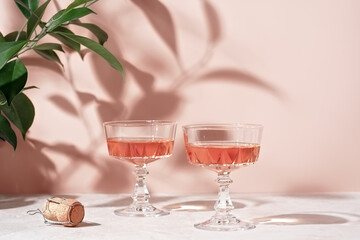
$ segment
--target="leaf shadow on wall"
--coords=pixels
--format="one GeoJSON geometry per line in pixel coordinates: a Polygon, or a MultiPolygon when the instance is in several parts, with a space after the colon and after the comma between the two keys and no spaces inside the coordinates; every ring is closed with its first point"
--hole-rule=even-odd
{"type": "MultiPolygon", "coordinates": [[[[276,87],[250,73],[224,66],[209,70],[208,64],[215,54],[217,45],[222,39],[222,30],[221,19],[215,7],[210,1],[206,0],[201,1],[205,19],[208,36],[204,41],[206,49],[196,62],[190,66],[184,67],[179,56],[177,29],[170,10],[161,2],[157,0],[150,0],[144,1],[134,0],[128,3],[133,4],[135,9],[142,11],[148,22],[168,50],[173,55],[173,59],[163,59],[165,67],[167,61],[175,61],[179,69],[173,72],[173,78],[171,84],[165,89],[157,89],[156,84],[159,80],[156,76],[157,68],[150,72],[139,68],[137,63],[124,58],[118,43],[121,39],[110,38],[106,44],[107,48],[119,59],[125,69],[126,79],[133,79],[141,92],[130,110],[124,97],[128,82],[122,82],[120,73],[113,69],[103,60],[92,54],[88,56],[98,82],[107,95],[106,99],[97,96],[95,92],[83,92],[72,86],[79,103],[75,104],[60,95],[49,96],[49,100],[60,110],[65,114],[75,115],[87,128],[88,135],[90,142],[85,152],[75,145],[61,142],[54,144],[48,144],[40,139],[23,142],[16,153],[16,159],[12,159],[10,151],[1,161],[6,164],[11,161],[24,158],[28,161],[25,166],[17,166],[11,169],[12,174],[17,176],[10,181],[15,192],[50,192],[54,189],[55,179],[69,179],[76,174],[80,166],[86,165],[95,169],[100,174],[93,187],[98,192],[120,192],[133,181],[133,176],[120,162],[107,159],[100,164],[96,158],[99,145],[105,141],[103,135],[93,134],[102,130],[94,131],[83,113],[85,108],[91,104],[95,104],[97,117],[103,122],[116,119],[175,119],[181,112],[186,100],[183,93],[186,88],[194,84],[199,84],[211,81],[225,80],[238,85],[247,85],[261,89],[281,99],[282,94],[276,87]],[[59,172],[54,165],[55,160],[49,159],[43,151],[45,149],[65,156],[72,161],[59,172]],[[37,182],[46,183],[43,188],[26,188],[28,182],[37,182]],[[20,177],[26,170],[28,178],[20,177]],[[22,169],[19,173],[17,167],[22,169]]],[[[177,160],[171,161],[174,167],[190,169],[186,161],[185,151],[176,152],[177,160]]],[[[113,21],[117,16],[108,13],[106,8],[100,10],[106,13],[106,18],[101,20],[97,19],[92,22],[99,25],[112,26],[113,21]]],[[[126,29],[117,28],[116,31],[104,27],[110,36],[117,36],[126,35],[126,29]]],[[[27,59],[29,65],[46,66],[43,60],[36,58],[27,59]]],[[[58,73],[63,72],[49,62],[50,69],[58,73]]],[[[75,71],[67,64],[70,73],[67,80],[73,82],[71,71],[75,71]]],[[[141,57],[151,62],[152,56],[145,56],[141,57]]],[[[94,5],[95,11],[100,6],[94,5]]],[[[5,175],[10,178],[9,174],[5,175]]]]}
{"type": "Polygon", "coordinates": [[[21,58],[21,61],[26,65],[24,66],[29,66],[43,68],[48,69],[60,75],[64,74],[64,72],[61,66],[58,64],[54,62],[51,62],[49,61],[34,55],[35,56],[26,56],[21,58]]]}
{"type": "MultiPolygon", "coordinates": [[[[0,141],[0,180],[1,184],[0,193],[39,193],[52,192],[55,182],[52,176],[57,175],[56,167],[53,161],[43,153],[42,148],[34,144],[31,140],[27,139],[27,141],[18,140],[18,150],[14,153],[6,143],[0,141]]],[[[22,139],[19,136],[18,139],[22,139]]]]}
{"type": "MultiPolygon", "coordinates": [[[[7,11],[7,16],[6,14],[8,20],[6,24],[8,25],[6,26],[12,29],[17,30],[21,29],[22,25],[24,24],[25,18],[20,12],[15,3],[15,1],[2,1],[4,5],[4,9],[8,10],[7,11]]],[[[6,35],[7,33],[2,32],[2,34],[6,35]]]]}
{"type": "MultiPolygon", "coordinates": [[[[188,87],[196,83],[203,83],[213,81],[227,81],[234,84],[243,85],[247,85],[259,88],[271,94],[277,98],[282,98],[283,94],[273,85],[259,78],[254,74],[225,66],[214,69],[208,69],[207,65],[213,57],[217,44],[221,41],[222,37],[221,21],[217,11],[210,1],[205,0],[201,1],[207,26],[208,35],[206,43],[206,51],[198,59],[194,64],[184,69],[179,63],[180,74],[173,72],[173,76],[172,84],[167,88],[160,90],[156,88],[156,82],[159,81],[156,77],[156,73],[158,69],[154,69],[150,72],[140,69],[135,63],[123,58],[121,53],[114,41],[110,39],[108,46],[117,53],[117,57],[120,57],[126,73],[126,79],[130,75],[141,91],[141,96],[136,99],[134,106],[130,109],[124,108],[125,119],[171,119],[176,120],[176,116],[181,112],[185,101],[183,91],[188,87]]],[[[154,29],[178,62],[179,58],[177,43],[176,28],[170,12],[160,1],[156,0],[143,1],[133,0],[132,2],[143,12],[149,23],[154,29]]],[[[113,98],[114,102],[108,102],[108,107],[114,109],[119,102],[114,100],[122,97],[114,94],[113,82],[103,81],[103,76],[108,75],[107,79],[114,79],[110,73],[110,68],[94,56],[92,65],[97,73],[98,79],[105,89],[110,89],[110,94],[113,98]]],[[[183,160],[187,158],[183,149],[176,153],[177,161],[171,161],[173,165],[187,169],[193,169],[183,160]]],[[[120,36],[126,33],[124,29],[117,29],[120,36]]],[[[102,116],[102,120],[113,120],[108,116],[102,116]]],[[[151,56],[144,56],[141,58],[152,60],[151,56]]],[[[164,59],[163,65],[166,65],[165,61],[169,61],[169,59],[164,59]]],[[[115,35],[110,28],[110,35],[115,35]]],[[[110,16],[110,19],[115,18],[115,16],[110,16]]],[[[119,74],[112,71],[115,74],[119,74]]]]}

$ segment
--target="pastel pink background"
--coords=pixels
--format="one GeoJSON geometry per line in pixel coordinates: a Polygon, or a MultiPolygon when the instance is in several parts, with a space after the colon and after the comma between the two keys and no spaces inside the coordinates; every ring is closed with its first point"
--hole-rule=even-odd
{"type": "MultiPolygon", "coordinates": [[[[15,154],[6,143],[0,142],[0,193],[33,193],[132,192],[134,181],[131,165],[108,158],[102,126],[102,121],[120,119],[167,119],[179,121],[174,155],[170,158],[149,165],[148,187],[152,193],[197,193],[216,192],[215,173],[187,164],[181,128],[182,124],[205,122],[237,122],[260,123],[265,125],[259,163],[232,173],[233,183],[230,189],[234,192],[305,192],[360,191],[360,3],[356,0],[328,0],[298,1],[276,0],[178,1],[102,0],[92,7],[98,14],[85,19],[103,27],[110,35],[106,46],[121,60],[126,72],[126,81],[122,82],[121,75],[92,53],[87,53],[83,62],[75,52],[61,55],[65,70],[32,54],[22,57],[29,70],[29,85],[37,85],[40,89],[27,91],[36,108],[36,117],[26,142],[21,140],[15,154]]],[[[3,34],[19,29],[24,21],[12,0],[0,1],[0,29],[3,34]]],[[[48,19],[56,8],[50,3],[51,12],[44,17],[48,19]]],[[[82,29],[75,29],[79,33],[92,36],[82,29]]]]}

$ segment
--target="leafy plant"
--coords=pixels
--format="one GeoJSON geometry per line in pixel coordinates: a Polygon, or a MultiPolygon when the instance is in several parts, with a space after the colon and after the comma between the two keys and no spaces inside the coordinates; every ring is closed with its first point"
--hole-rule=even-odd
{"type": "Polygon", "coordinates": [[[90,14],[95,13],[88,7],[99,0],[75,0],[65,8],[53,15],[49,20],[45,21],[42,19],[45,11],[51,0],[46,1],[40,5],[38,0],[13,0],[27,20],[19,31],[9,33],[4,36],[0,31],[0,139],[9,143],[15,150],[17,145],[17,137],[12,127],[12,125],[19,129],[24,139],[33,122],[35,114],[34,106],[31,101],[23,91],[33,88],[37,88],[34,86],[26,87],[27,78],[28,74],[25,66],[21,61],[19,57],[27,51],[32,50],[42,57],[48,60],[54,61],[62,65],[60,59],[55,51],[64,52],[61,44],[57,43],[39,43],[40,40],[49,35],[55,38],[64,45],[80,54],[82,46],[91,50],[103,58],[114,68],[124,74],[122,66],[119,62],[103,45],[108,40],[108,35],[101,28],[94,24],[80,22],[79,19],[90,14]],[[87,29],[93,33],[98,40],[97,42],[85,37],[77,35],[68,28],[69,25],[76,25],[87,29]]]}

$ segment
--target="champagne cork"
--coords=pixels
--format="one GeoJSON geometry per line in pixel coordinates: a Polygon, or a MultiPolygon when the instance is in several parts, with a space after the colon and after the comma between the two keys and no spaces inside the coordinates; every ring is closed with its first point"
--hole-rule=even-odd
{"type": "Polygon", "coordinates": [[[83,221],[84,215],[84,208],[82,204],[76,200],[72,199],[68,199],[56,197],[52,197],[45,200],[42,209],[42,213],[46,220],[50,223],[57,224],[61,224],[65,226],[75,226],[83,221]]]}

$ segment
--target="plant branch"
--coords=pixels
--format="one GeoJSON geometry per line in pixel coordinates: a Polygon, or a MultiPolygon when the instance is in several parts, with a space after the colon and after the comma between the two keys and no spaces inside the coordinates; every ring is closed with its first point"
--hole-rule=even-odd
{"type": "Polygon", "coordinates": [[[18,41],[19,38],[21,33],[24,29],[28,22],[29,21],[26,21],[18,32],[17,36],[16,37],[15,41],[18,41]]]}
{"type": "Polygon", "coordinates": [[[33,49],[39,41],[41,39],[47,34],[46,31],[47,28],[45,27],[43,28],[42,28],[41,32],[28,42],[32,42],[32,44],[30,47],[27,43],[24,47],[22,51],[21,51],[17,54],[15,55],[18,57],[22,54],[28,51],[29,50],[33,49]]]}
{"type": "MultiPolygon", "coordinates": [[[[27,72],[26,68],[19,58],[19,56],[30,50],[36,50],[40,40],[44,37],[52,33],[58,26],[62,26],[62,30],[58,34],[58,40],[65,45],[74,50],[80,52],[80,46],[82,45],[95,52],[109,62],[109,64],[121,72],[123,72],[121,64],[118,61],[109,51],[100,44],[87,38],[75,34],[64,26],[76,21],[80,18],[91,13],[90,9],[75,8],[82,4],[78,4],[78,1],[74,2],[65,9],[60,10],[59,0],[53,0],[53,1],[58,12],[50,19],[46,23],[41,21],[47,6],[50,1],[47,1],[35,10],[29,9],[33,7],[29,2],[34,1],[38,4],[38,0],[13,0],[16,6],[17,5],[24,16],[28,18],[19,31],[11,34],[11,41],[0,46],[7,51],[2,52],[0,57],[1,73],[10,69],[19,72],[15,90],[5,88],[7,95],[5,97],[9,96],[9,104],[12,99],[12,95],[20,96],[24,96],[21,102],[14,101],[11,103],[19,103],[17,107],[22,114],[17,117],[21,120],[26,122],[26,129],[21,126],[19,127],[14,121],[10,119],[22,133],[24,138],[26,133],[30,127],[34,118],[34,109],[30,100],[24,95],[20,95],[25,88],[27,79],[27,72]],[[26,39],[21,35],[26,31],[26,39]],[[67,14],[64,19],[58,20],[61,17],[67,14]],[[11,62],[16,58],[17,62],[11,62]],[[74,12],[69,12],[74,9],[74,12]],[[55,16],[59,16],[55,19],[54,19],[55,16]]],[[[6,141],[16,149],[17,138],[2,109],[0,109],[0,128],[5,125],[5,133],[1,132],[0,139],[6,141]]],[[[43,49],[52,54],[45,55],[41,55],[50,60],[60,62],[60,61],[54,50],[63,50],[60,44],[56,43],[48,43],[43,49]]],[[[78,108],[79,116],[83,122],[91,139],[94,139],[95,136],[86,117],[84,106],[82,105],[78,108]]],[[[81,94],[76,90],[71,70],[70,55],[65,53],[69,70],[67,78],[81,103],[81,94]]],[[[84,7],[88,7],[100,0],[91,0],[89,1],[84,1],[84,7]]],[[[96,30],[99,31],[102,38],[107,39],[107,34],[95,25],[96,30]]],[[[3,74],[8,79],[4,79],[9,82],[13,81],[8,74],[3,74]]],[[[89,151],[94,152],[92,142],[89,151]]],[[[0,33],[2,39],[4,38],[0,33]]],[[[98,37],[100,42],[102,40],[98,37]]]]}
{"type": "Polygon", "coordinates": [[[84,6],[84,7],[88,7],[97,2],[98,1],[100,0],[95,0],[92,2],[87,3],[89,4],[85,3],[84,6]]]}

